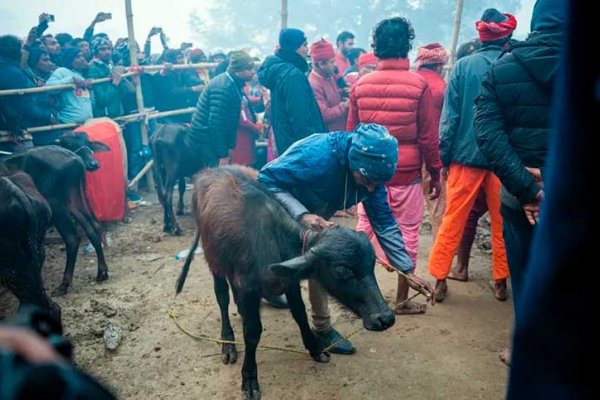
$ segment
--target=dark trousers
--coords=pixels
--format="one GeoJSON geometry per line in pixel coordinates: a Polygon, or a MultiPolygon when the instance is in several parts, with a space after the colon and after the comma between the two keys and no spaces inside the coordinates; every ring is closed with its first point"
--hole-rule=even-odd
{"type": "Polygon", "coordinates": [[[139,171],[143,168],[142,149],[142,141],[140,124],[136,122],[134,123],[130,123],[126,125],[123,131],[123,137],[125,142],[128,162],[128,179],[131,179],[136,176],[139,171]]]}
{"type": "Polygon", "coordinates": [[[526,268],[528,261],[530,249],[534,233],[534,227],[528,221],[522,209],[516,210],[503,205],[501,207],[501,213],[503,217],[503,232],[508,264],[511,276],[511,280],[513,297],[513,305],[515,309],[515,315],[521,296],[522,290],[527,274],[526,268]]]}

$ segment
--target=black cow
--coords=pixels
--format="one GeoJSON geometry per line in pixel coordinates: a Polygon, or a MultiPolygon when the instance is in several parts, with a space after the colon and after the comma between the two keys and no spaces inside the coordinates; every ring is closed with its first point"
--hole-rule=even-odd
{"type": "Polygon", "coordinates": [[[59,296],[65,294],[72,281],[79,245],[81,240],[75,222],[80,225],[96,251],[98,262],[98,270],[96,280],[101,281],[108,279],[108,271],[101,242],[103,236],[101,228],[91,208],[85,192],[85,170],[93,171],[99,168],[99,162],[93,158],[93,152],[110,150],[107,146],[99,142],[91,142],[85,133],[74,133],[70,132],[60,137],[57,142],[61,147],[53,145],[37,147],[20,154],[16,154],[3,160],[9,168],[22,170],[28,173],[33,179],[38,190],[47,199],[52,211],[52,221],[65,243],[67,255],[65,271],[62,283],[53,291],[53,295],[59,296]]]}
{"type": "MultiPolygon", "coordinates": [[[[243,320],[244,330],[245,356],[242,371],[242,390],[245,399],[260,399],[255,353],[262,330],[259,308],[263,296],[286,294],[292,314],[300,329],[304,345],[314,359],[319,362],[329,362],[329,356],[319,344],[309,326],[300,288],[300,279],[315,279],[332,295],[362,318],[364,327],[369,330],[382,331],[394,324],[395,316],[384,300],[374,275],[375,253],[366,235],[347,228],[337,227],[315,233],[308,231],[292,218],[268,190],[256,182],[256,171],[241,167],[224,167],[205,171],[196,177],[193,196],[193,207],[198,229],[191,249],[177,283],[177,294],[181,291],[201,235],[204,254],[214,278],[214,285],[222,321],[222,339],[234,341],[234,335],[229,319],[228,310],[230,285],[243,320]]],[[[223,363],[233,363],[238,359],[235,345],[224,344],[222,348],[223,363]]]]}
{"type": "Polygon", "coordinates": [[[164,210],[164,218],[163,231],[171,234],[182,235],[183,231],[180,227],[173,211],[173,188],[178,181],[179,195],[177,210],[177,215],[183,215],[184,209],[185,177],[193,175],[205,166],[199,156],[193,153],[184,137],[187,133],[187,126],[179,124],[159,124],[155,132],[150,139],[150,143],[154,160],[154,176],[159,200],[164,210]]]}
{"type": "Polygon", "coordinates": [[[46,231],[50,224],[51,212],[49,205],[36,188],[34,183],[30,176],[20,171],[9,173],[0,162],[0,284],[5,285],[18,299],[21,305],[32,304],[47,310],[60,324],[61,316],[61,311],[59,306],[50,300],[43,287],[41,272],[45,257],[44,242],[46,231]]]}

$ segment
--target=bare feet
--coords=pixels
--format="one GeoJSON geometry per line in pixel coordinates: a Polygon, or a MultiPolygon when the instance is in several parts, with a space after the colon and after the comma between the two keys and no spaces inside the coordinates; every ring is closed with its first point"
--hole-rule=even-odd
{"type": "Polygon", "coordinates": [[[510,366],[511,361],[512,351],[510,347],[499,353],[499,357],[500,359],[505,365],[510,366]]]}
{"type": "Polygon", "coordinates": [[[408,301],[400,304],[394,310],[395,314],[400,315],[412,315],[421,314],[425,313],[427,309],[427,305],[418,303],[412,301],[408,301]]]}
{"type": "Polygon", "coordinates": [[[492,290],[496,299],[500,301],[506,301],[508,297],[507,294],[507,284],[506,279],[502,279],[498,280],[490,280],[489,283],[490,287],[492,290]]]}
{"type": "Polygon", "coordinates": [[[434,291],[435,295],[436,302],[440,302],[440,303],[444,301],[447,294],[448,289],[446,280],[445,279],[443,280],[437,280],[434,291]]]}
{"type": "Polygon", "coordinates": [[[453,280],[464,282],[466,282],[469,280],[468,273],[468,268],[465,266],[459,264],[458,263],[456,267],[452,269],[451,273],[449,274],[447,278],[453,280]]]}

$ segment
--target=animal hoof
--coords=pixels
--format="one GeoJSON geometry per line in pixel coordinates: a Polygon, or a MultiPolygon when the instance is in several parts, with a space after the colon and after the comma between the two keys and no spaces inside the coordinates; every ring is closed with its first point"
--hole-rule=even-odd
{"type": "Polygon", "coordinates": [[[52,291],[52,297],[61,297],[67,294],[67,285],[62,284],[52,291]]]}
{"type": "Polygon", "coordinates": [[[242,383],[243,399],[246,400],[261,400],[261,394],[258,383],[256,379],[250,379],[242,383]]]}
{"type": "Polygon", "coordinates": [[[179,227],[174,230],[173,234],[177,236],[182,236],[183,234],[183,230],[179,227]]]}
{"type": "Polygon", "coordinates": [[[181,216],[185,215],[185,212],[182,208],[181,210],[177,210],[176,214],[177,216],[181,216]]]}
{"type": "Polygon", "coordinates": [[[238,355],[237,352],[236,348],[234,344],[223,344],[222,347],[222,360],[224,364],[232,364],[236,363],[238,355]]]}
{"type": "Polygon", "coordinates": [[[326,363],[330,361],[330,354],[327,352],[320,352],[320,353],[312,355],[313,359],[318,362],[322,363],[326,363]]]}
{"type": "Polygon", "coordinates": [[[171,233],[173,232],[173,228],[169,226],[165,225],[163,228],[163,232],[166,233],[172,234],[171,233]]]}
{"type": "Polygon", "coordinates": [[[106,271],[101,271],[103,272],[98,272],[96,279],[97,282],[102,282],[108,280],[108,272],[106,271]]]}

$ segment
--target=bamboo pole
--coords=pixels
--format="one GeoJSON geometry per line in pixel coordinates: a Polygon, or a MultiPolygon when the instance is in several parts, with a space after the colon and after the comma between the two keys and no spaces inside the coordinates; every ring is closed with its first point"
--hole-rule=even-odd
{"type": "Polygon", "coordinates": [[[152,159],[147,162],[147,163],[133,179],[128,183],[127,188],[128,189],[133,189],[138,182],[144,175],[148,173],[150,176],[151,174],[149,172],[154,163],[153,159],[152,159]]]}
{"type": "MultiPolygon", "coordinates": [[[[73,84],[62,84],[60,85],[48,85],[39,87],[18,89],[0,90],[0,96],[22,95],[55,91],[60,91],[70,89],[74,89],[77,87],[73,84]]],[[[113,81],[111,76],[105,78],[91,79],[91,84],[94,85],[113,81]]],[[[136,74],[136,72],[128,72],[121,75],[121,77],[127,77],[132,76],[136,74]]]]}
{"type": "Polygon", "coordinates": [[[288,1],[286,0],[281,0],[281,27],[282,29],[287,28],[288,18],[288,1]]]}
{"type": "Polygon", "coordinates": [[[464,0],[456,0],[456,8],[454,24],[451,45],[450,51],[449,70],[453,67],[456,59],[456,51],[458,39],[460,31],[460,28],[463,11],[463,6],[464,0]]]}
{"type": "Polygon", "coordinates": [[[64,129],[69,129],[78,127],[81,124],[73,123],[67,123],[63,124],[59,124],[44,126],[29,128],[25,132],[32,133],[36,133],[55,130],[64,129]]]}
{"type": "MultiPolygon", "coordinates": [[[[138,121],[145,119],[154,119],[163,117],[187,114],[192,114],[195,110],[194,106],[182,109],[162,112],[151,111],[153,112],[136,113],[111,119],[116,122],[123,122],[128,123],[138,121]]],[[[32,133],[36,133],[54,130],[77,128],[82,124],[72,123],[68,123],[66,124],[59,124],[29,128],[25,132],[32,133]]]]}
{"type": "MultiPolygon", "coordinates": [[[[134,33],[133,14],[131,0],[125,0],[126,16],[127,21],[128,39],[130,58],[130,65],[135,68],[138,65],[137,54],[138,51],[134,33]]],[[[137,109],[140,113],[145,111],[141,83],[140,79],[134,79],[136,90],[136,95],[137,109]]],[[[142,142],[144,146],[148,146],[148,127],[145,121],[140,123],[140,127],[142,138],[142,142]]],[[[154,186],[152,174],[148,173],[147,175],[148,189],[153,190],[154,186]]]]}

